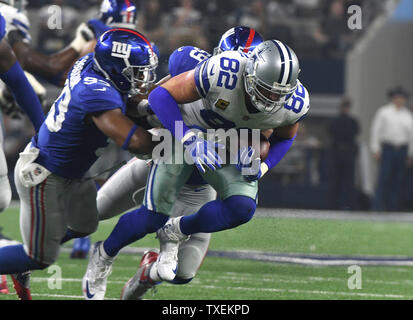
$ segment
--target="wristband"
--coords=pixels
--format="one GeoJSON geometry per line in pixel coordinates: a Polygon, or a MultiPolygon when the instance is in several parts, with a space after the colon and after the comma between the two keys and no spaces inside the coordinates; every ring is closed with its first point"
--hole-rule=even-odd
{"type": "Polygon", "coordinates": [[[127,150],[128,150],[128,147],[131,139],[136,130],[137,130],[138,126],[138,125],[135,124],[131,129],[128,134],[128,135],[126,139],[121,147],[122,149],[127,150]]]}

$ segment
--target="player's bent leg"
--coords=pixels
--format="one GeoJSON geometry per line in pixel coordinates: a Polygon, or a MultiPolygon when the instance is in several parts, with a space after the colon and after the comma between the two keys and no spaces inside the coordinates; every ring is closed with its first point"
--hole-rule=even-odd
{"type": "Polygon", "coordinates": [[[133,208],[142,202],[144,191],[149,170],[149,165],[143,160],[137,158],[133,158],[108,179],[104,185],[100,188],[97,194],[97,204],[100,221],[101,220],[109,219],[124,212],[133,208]]]}
{"type": "MultiPolygon", "coordinates": [[[[215,200],[207,203],[197,212],[191,215],[169,219],[162,229],[158,231],[158,235],[165,243],[169,243],[168,251],[161,250],[158,260],[164,260],[164,254],[172,257],[169,252],[173,250],[170,247],[179,245],[179,241],[186,239],[187,235],[201,232],[208,233],[220,231],[233,228],[249,221],[252,217],[256,208],[256,203],[255,201],[258,189],[258,182],[247,182],[235,166],[227,165],[215,171],[207,170],[203,176],[217,192],[221,200],[215,200]]],[[[161,278],[172,276],[172,261],[164,264],[158,264],[158,273],[161,278]]]]}
{"type": "Polygon", "coordinates": [[[106,291],[107,278],[110,274],[112,265],[116,256],[121,249],[127,245],[143,237],[148,233],[152,233],[164,225],[168,218],[168,216],[151,211],[144,206],[140,208],[125,214],[121,217],[109,237],[103,243],[99,242],[95,244],[93,252],[90,257],[86,273],[83,278],[82,285],[85,299],[90,300],[99,300],[103,299],[106,291]]]}
{"type": "Polygon", "coordinates": [[[97,193],[94,181],[89,180],[85,181],[79,180],[71,180],[70,185],[67,187],[65,200],[67,204],[64,211],[67,227],[75,233],[79,238],[91,234],[97,230],[99,219],[96,201],[96,195],[97,193]]]}
{"type": "Polygon", "coordinates": [[[198,232],[216,232],[236,227],[249,221],[252,217],[256,208],[256,198],[258,190],[258,185],[257,181],[249,182],[245,180],[240,171],[233,165],[227,165],[215,171],[207,170],[203,176],[212,187],[216,190],[220,200],[212,201],[206,204],[195,214],[183,217],[180,221],[179,228],[185,234],[190,234],[198,232]]]}
{"type": "Polygon", "coordinates": [[[67,180],[52,174],[39,184],[32,187],[27,187],[22,184],[19,178],[20,160],[16,163],[15,174],[15,183],[20,199],[20,227],[25,251],[30,258],[39,263],[46,265],[53,264],[57,259],[60,248],[60,243],[66,232],[67,227],[64,213],[64,209],[68,204],[62,200],[62,195],[67,195],[67,180]]]}
{"type": "Polygon", "coordinates": [[[186,241],[180,244],[178,252],[178,266],[176,276],[172,281],[172,283],[179,284],[187,283],[192,280],[195,276],[205,257],[208,249],[211,237],[211,233],[195,233],[186,241]]]}
{"type": "Polygon", "coordinates": [[[103,242],[103,247],[108,256],[114,257],[124,247],[144,237],[146,234],[154,232],[164,225],[169,217],[163,214],[157,213],[147,209],[144,205],[140,208],[132,211],[121,216],[121,217],[108,238],[103,242]]]}
{"type": "MultiPolygon", "coordinates": [[[[195,233],[187,240],[180,243],[179,247],[165,240],[161,233],[158,237],[160,241],[161,252],[166,253],[169,249],[169,253],[161,255],[162,261],[154,266],[154,269],[160,267],[161,269],[174,270],[175,268],[173,261],[177,259],[178,263],[175,277],[170,281],[182,283],[194,277],[207,252],[211,235],[207,233],[195,233]]],[[[216,198],[216,192],[210,185],[184,185],[172,210],[171,215],[173,217],[189,215],[197,211],[206,203],[216,198]]],[[[160,274],[165,278],[165,271],[160,270],[160,274]]],[[[171,273],[169,277],[174,276],[171,273]]]]}

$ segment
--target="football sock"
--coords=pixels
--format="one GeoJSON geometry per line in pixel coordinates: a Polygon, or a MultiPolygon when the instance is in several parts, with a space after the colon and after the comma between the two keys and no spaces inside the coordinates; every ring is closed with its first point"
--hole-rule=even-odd
{"type": "Polygon", "coordinates": [[[232,196],[224,200],[216,200],[206,203],[197,213],[182,217],[180,221],[180,226],[181,232],[187,235],[200,232],[210,233],[230,229],[247,222],[252,218],[256,208],[255,200],[246,196],[232,196]]]}
{"type": "Polygon", "coordinates": [[[30,270],[39,270],[44,268],[46,266],[42,266],[33,260],[26,254],[24,250],[23,245],[14,245],[12,246],[7,246],[0,248],[0,274],[12,274],[24,272],[30,270]]]}
{"type": "Polygon", "coordinates": [[[121,216],[118,222],[109,236],[103,243],[103,247],[108,256],[114,257],[124,247],[144,237],[148,233],[153,233],[163,226],[170,216],[148,210],[145,206],[141,206],[140,208],[132,211],[121,216]]]}

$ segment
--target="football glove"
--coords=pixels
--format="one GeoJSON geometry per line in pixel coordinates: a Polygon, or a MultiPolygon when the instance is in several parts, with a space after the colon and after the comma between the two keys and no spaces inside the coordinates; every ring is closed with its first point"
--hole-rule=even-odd
{"type": "Polygon", "coordinates": [[[70,45],[74,50],[80,54],[89,41],[95,39],[95,34],[94,30],[85,23],[83,22],[77,27],[76,34],[74,39],[71,43],[70,45]]]}
{"type": "Polygon", "coordinates": [[[194,163],[198,169],[201,173],[205,173],[206,171],[204,167],[205,166],[209,167],[212,171],[216,170],[216,167],[221,168],[222,164],[222,159],[216,151],[216,149],[225,149],[225,147],[219,143],[213,142],[206,140],[201,136],[194,133],[190,131],[183,137],[181,141],[185,149],[185,153],[191,157],[194,163]]]}

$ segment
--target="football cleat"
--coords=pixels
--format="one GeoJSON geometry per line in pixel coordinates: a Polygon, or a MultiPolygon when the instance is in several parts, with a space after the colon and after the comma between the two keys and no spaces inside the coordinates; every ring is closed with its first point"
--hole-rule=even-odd
{"type": "Polygon", "coordinates": [[[149,272],[151,267],[155,262],[158,258],[159,250],[155,249],[147,250],[142,257],[139,267],[137,271],[133,277],[127,281],[122,290],[120,298],[122,300],[142,300],[146,292],[150,289],[154,287],[158,283],[152,280],[149,276],[149,272]]]}
{"type": "Polygon", "coordinates": [[[32,300],[30,289],[30,277],[31,271],[28,271],[23,273],[13,274],[11,276],[12,279],[14,284],[14,288],[20,300],[32,300]]]}
{"type": "Polygon", "coordinates": [[[88,253],[90,249],[90,237],[86,236],[88,237],[79,238],[75,239],[70,257],[72,259],[86,259],[88,255],[88,253]]]}
{"type": "Polygon", "coordinates": [[[175,218],[171,218],[167,221],[165,225],[157,231],[157,236],[160,242],[160,253],[157,260],[157,269],[159,277],[163,280],[168,281],[172,281],[175,277],[177,268],[178,260],[178,251],[180,243],[188,239],[190,237],[180,232],[179,222],[182,217],[175,218]]]}
{"type": "Polygon", "coordinates": [[[0,294],[7,294],[9,293],[9,289],[7,283],[7,276],[5,275],[1,275],[0,278],[1,276],[0,285],[0,294]]]}
{"type": "Polygon", "coordinates": [[[112,273],[112,265],[115,258],[109,259],[102,256],[100,250],[101,241],[94,244],[92,253],[90,255],[89,261],[86,272],[82,280],[82,289],[84,296],[86,300],[103,300],[105,295],[108,276],[112,273]]]}

